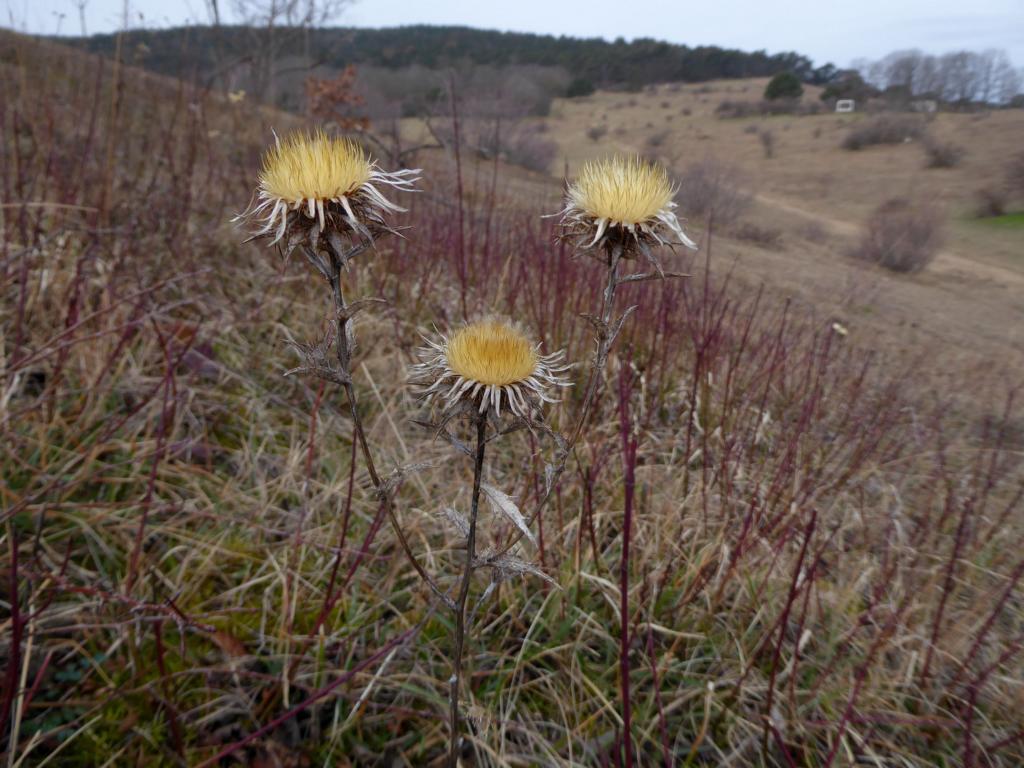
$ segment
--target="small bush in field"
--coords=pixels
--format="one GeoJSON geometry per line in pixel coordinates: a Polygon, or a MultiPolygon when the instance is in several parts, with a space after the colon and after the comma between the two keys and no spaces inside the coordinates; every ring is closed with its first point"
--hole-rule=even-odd
{"type": "Polygon", "coordinates": [[[885,202],[876,209],[868,220],[863,239],[855,254],[859,258],[879,265],[896,272],[911,273],[921,271],[933,261],[942,243],[942,224],[940,212],[933,205],[913,202],[903,198],[894,198],[885,202]]]}
{"type": "Polygon", "coordinates": [[[1004,189],[994,186],[986,186],[978,190],[975,196],[976,200],[975,215],[979,218],[984,218],[1001,216],[1006,213],[1007,199],[1007,195],[1004,189]]]}
{"type": "Polygon", "coordinates": [[[556,142],[543,138],[535,131],[525,131],[514,139],[506,148],[505,152],[507,160],[512,163],[537,172],[548,172],[558,153],[558,146],[556,142]]]}
{"type": "Polygon", "coordinates": [[[742,118],[762,115],[763,112],[759,103],[751,101],[739,101],[727,99],[720,102],[716,108],[715,113],[719,118],[742,118]]]}
{"type": "Polygon", "coordinates": [[[1010,195],[1015,197],[1024,198],[1024,152],[1016,154],[1009,162],[1005,172],[1006,186],[1010,195]]]}
{"type": "Polygon", "coordinates": [[[828,232],[820,222],[812,220],[807,223],[801,230],[801,236],[808,241],[815,243],[822,243],[828,239],[828,232]]]}
{"type": "Polygon", "coordinates": [[[818,103],[805,103],[792,99],[763,100],[759,101],[747,101],[726,99],[720,102],[714,111],[717,117],[724,119],[730,119],[760,116],[783,115],[812,115],[821,113],[822,105],[818,103]]]}
{"type": "Polygon", "coordinates": [[[951,168],[957,166],[966,154],[966,150],[959,145],[949,142],[942,142],[932,139],[928,139],[924,146],[927,158],[926,167],[931,168],[951,168]]]}
{"type": "Polygon", "coordinates": [[[768,84],[764,93],[765,100],[773,101],[782,99],[799,100],[803,94],[803,87],[798,77],[794,74],[790,72],[783,72],[774,76],[768,84]]]}
{"type": "Polygon", "coordinates": [[[713,158],[690,164],[679,176],[679,191],[677,197],[681,209],[687,216],[704,218],[711,217],[715,225],[728,227],[747,211],[752,201],[751,195],[743,188],[741,175],[736,169],[713,158]]]}
{"type": "Polygon", "coordinates": [[[658,148],[662,146],[670,133],[666,130],[660,130],[647,137],[647,145],[652,148],[658,148]]]}
{"type": "Polygon", "coordinates": [[[744,222],[735,229],[735,235],[738,239],[755,244],[760,247],[773,250],[781,248],[782,244],[782,230],[776,227],[760,225],[749,222],[744,222]]]}
{"type": "Polygon", "coordinates": [[[608,128],[605,124],[591,126],[587,131],[587,135],[590,140],[594,142],[598,141],[607,134],[608,128]]]}
{"type": "Polygon", "coordinates": [[[595,90],[593,83],[586,78],[580,77],[570,82],[566,92],[567,98],[576,98],[588,96],[593,94],[595,90]]]}
{"type": "Polygon", "coordinates": [[[924,137],[926,129],[925,124],[920,118],[902,115],[882,115],[855,125],[843,140],[842,147],[847,150],[856,151],[870,146],[899,144],[924,137]]]}

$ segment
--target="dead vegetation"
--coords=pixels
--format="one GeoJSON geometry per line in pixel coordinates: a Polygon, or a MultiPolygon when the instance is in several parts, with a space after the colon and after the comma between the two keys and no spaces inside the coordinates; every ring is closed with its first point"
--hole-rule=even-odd
{"type": "MultiPolygon", "coordinates": [[[[245,206],[261,148],[291,117],[223,103],[220,97],[30,43],[2,65],[3,237],[1,259],[3,529],[0,536],[3,678],[0,737],[7,753],[29,765],[53,754],[66,764],[157,763],[429,764],[445,753],[447,621],[399,553],[370,482],[357,468],[351,422],[331,394],[281,375],[295,364],[283,327],[317,327],[323,315],[301,264],[254,245],[240,246],[227,218],[245,206]]],[[[705,250],[692,264],[676,256],[668,265],[694,274],[689,281],[629,285],[624,300],[639,307],[619,340],[584,440],[538,525],[536,557],[561,588],[510,579],[474,610],[488,642],[468,648],[476,672],[466,684],[473,729],[466,752],[479,764],[599,765],[620,762],[629,738],[640,764],[841,765],[863,762],[1015,767],[1024,760],[1021,698],[1022,469],[1017,405],[992,378],[922,380],[922,360],[868,355],[843,323],[739,282],[705,250]],[[619,681],[625,655],[631,686],[624,702],[619,681]],[[633,504],[632,540],[622,537],[627,504],[633,504]],[[623,706],[632,707],[632,732],[622,731],[623,706]],[[632,609],[620,623],[623,590],[632,609]]],[[[592,330],[579,316],[603,291],[598,272],[555,245],[548,213],[557,209],[558,185],[530,186],[502,162],[459,154],[423,152],[430,185],[402,220],[408,238],[382,247],[353,273],[356,291],[388,300],[386,313],[359,318],[363,347],[352,369],[366,402],[365,429],[385,446],[381,465],[400,466],[414,455],[437,464],[401,487],[396,512],[430,564],[459,562],[456,540],[437,521],[437,497],[468,482],[465,468],[410,420],[403,367],[428,326],[497,311],[520,319],[542,342],[587,360],[592,330]]],[[[513,450],[490,468],[523,506],[536,501],[545,480],[528,430],[508,436],[513,450]]],[[[737,195],[705,169],[693,177],[711,180],[691,204],[735,211],[737,195]]],[[[550,417],[566,424],[581,403],[576,391],[550,417]]]]}
{"type": "Polygon", "coordinates": [[[842,143],[844,149],[856,151],[879,145],[899,144],[924,138],[926,131],[926,123],[921,117],[896,114],[883,114],[860,121],[845,136],[842,143]]]}
{"type": "Polygon", "coordinates": [[[865,231],[859,247],[855,254],[859,258],[898,273],[910,273],[922,271],[934,260],[943,242],[942,213],[934,204],[902,198],[894,198],[884,202],[872,213],[865,226],[865,231]]]}

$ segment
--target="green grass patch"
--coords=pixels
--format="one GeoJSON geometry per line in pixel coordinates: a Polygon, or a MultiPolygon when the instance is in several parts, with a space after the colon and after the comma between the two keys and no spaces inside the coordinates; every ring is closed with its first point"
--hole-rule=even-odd
{"type": "Polygon", "coordinates": [[[983,225],[1006,230],[1024,230],[1024,211],[1021,211],[994,217],[988,217],[977,219],[978,222],[983,225]]]}

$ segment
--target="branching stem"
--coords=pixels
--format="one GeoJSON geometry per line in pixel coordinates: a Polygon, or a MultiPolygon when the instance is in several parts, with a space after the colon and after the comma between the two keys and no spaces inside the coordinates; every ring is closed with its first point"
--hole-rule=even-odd
{"type": "Polygon", "coordinates": [[[366,244],[357,244],[346,254],[338,253],[332,242],[326,241],[330,264],[324,264],[322,259],[307,246],[302,247],[306,258],[327,280],[331,287],[337,326],[336,349],[338,364],[343,376],[342,386],[345,392],[356,440],[358,444],[372,484],[386,510],[389,522],[405,555],[419,576],[446,605],[452,608],[453,602],[438,586],[415,557],[395,513],[391,490],[385,488],[369,447],[361,417],[351,373],[351,361],[355,344],[350,309],[346,302],[341,281],[341,272],[345,264],[350,258],[366,249],[366,244]]]}
{"type": "MultiPolygon", "coordinates": [[[[618,276],[618,267],[623,254],[622,244],[613,244],[608,247],[607,256],[607,281],[602,296],[602,304],[598,327],[596,350],[592,359],[587,388],[578,416],[568,440],[562,445],[557,454],[554,468],[544,493],[527,522],[527,527],[531,527],[548,503],[566,466],[567,461],[580,437],[591,411],[598,391],[603,370],[614,338],[611,332],[616,289],[621,283],[618,276]]],[[[494,557],[499,557],[513,548],[522,539],[522,534],[517,532],[509,542],[495,553],[494,557]]]]}

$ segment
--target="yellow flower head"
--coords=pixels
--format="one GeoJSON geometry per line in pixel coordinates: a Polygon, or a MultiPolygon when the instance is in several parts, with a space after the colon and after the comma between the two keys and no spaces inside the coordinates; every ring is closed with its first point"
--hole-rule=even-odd
{"type": "Polygon", "coordinates": [[[454,333],[448,341],[448,364],[452,371],[466,379],[489,385],[507,385],[527,379],[536,369],[538,360],[536,352],[522,332],[510,325],[490,320],[466,326],[454,333]]]}
{"type": "Polygon", "coordinates": [[[259,180],[257,199],[236,220],[258,219],[262,227],[255,232],[255,237],[272,236],[271,244],[280,241],[291,227],[307,237],[318,222],[321,233],[330,228],[355,232],[365,239],[373,239],[374,232],[393,231],[387,224],[388,214],[406,211],[387,199],[378,187],[387,187],[411,192],[420,170],[405,169],[393,172],[382,171],[359,144],[347,138],[330,136],[319,130],[313,133],[294,133],[266,152],[259,180]]]}
{"type": "Polygon", "coordinates": [[[442,400],[445,412],[456,412],[461,403],[471,403],[480,414],[490,409],[499,417],[503,406],[517,418],[530,419],[543,402],[556,402],[549,392],[552,388],[570,386],[563,374],[570,367],[563,363],[564,351],[542,356],[524,333],[514,325],[498,320],[489,319],[465,326],[437,342],[427,339],[428,346],[420,351],[422,361],[411,369],[415,378],[424,387],[423,394],[428,402],[436,397],[442,400]]]}
{"type": "Polygon", "coordinates": [[[348,138],[327,136],[321,129],[312,134],[294,133],[265,153],[260,178],[260,188],[273,197],[289,201],[329,200],[353,194],[369,181],[373,170],[373,165],[363,148],[348,138]]]}
{"type": "Polygon", "coordinates": [[[666,172],[661,166],[646,162],[637,157],[615,157],[587,163],[576,181],[570,185],[568,192],[569,200],[578,208],[596,218],[623,225],[633,225],[654,220],[672,201],[673,189],[666,172]]]}
{"type": "Polygon", "coordinates": [[[678,243],[695,249],[696,245],[686,236],[674,212],[676,205],[673,199],[675,191],[664,168],[636,157],[617,156],[585,164],[578,178],[567,187],[565,208],[560,213],[563,232],[577,240],[577,246],[589,249],[609,242],[621,244],[624,256],[631,256],[632,249],[646,250],[648,244],[678,243]]]}

